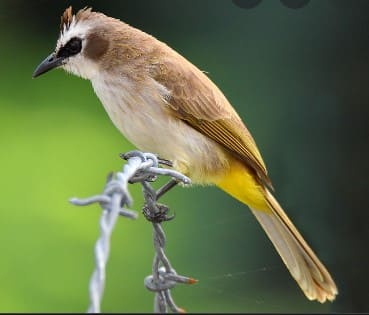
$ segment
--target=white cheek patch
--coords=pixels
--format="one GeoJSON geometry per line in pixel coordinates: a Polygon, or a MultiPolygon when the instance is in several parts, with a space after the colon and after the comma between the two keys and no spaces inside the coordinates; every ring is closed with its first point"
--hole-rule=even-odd
{"type": "Polygon", "coordinates": [[[62,67],[64,70],[82,78],[90,80],[94,78],[99,72],[99,68],[97,64],[80,54],[77,54],[79,55],[69,57],[66,62],[62,67]]]}

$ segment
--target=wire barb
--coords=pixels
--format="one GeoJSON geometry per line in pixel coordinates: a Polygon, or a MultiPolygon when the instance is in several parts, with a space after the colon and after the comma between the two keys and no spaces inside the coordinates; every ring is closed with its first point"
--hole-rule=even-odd
{"type": "Polygon", "coordinates": [[[143,212],[146,219],[152,223],[153,227],[153,237],[155,252],[152,271],[152,275],[146,276],[144,283],[148,290],[156,292],[154,303],[154,311],[158,313],[166,313],[168,308],[173,312],[178,313],[184,313],[184,310],[176,305],[172,297],[170,290],[178,283],[192,284],[198,282],[192,278],[178,275],[172,266],[164,251],[166,241],[166,237],[161,222],[172,220],[174,216],[168,216],[169,210],[167,206],[157,203],[158,198],[175,186],[179,182],[172,180],[157,191],[154,190],[148,182],[142,182],[143,193],[145,201],[143,212]]]}
{"type": "Polygon", "coordinates": [[[144,283],[147,289],[155,292],[154,311],[162,313],[167,311],[168,307],[173,312],[184,313],[183,309],[176,306],[169,290],[178,283],[191,284],[197,283],[195,279],[178,275],[172,267],[164,251],[166,240],[165,234],[160,222],[172,220],[174,215],[169,216],[169,207],[156,203],[160,197],[180,182],[186,185],[191,183],[190,179],[181,173],[159,166],[164,165],[168,167],[172,166],[171,161],[161,159],[151,153],[144,153],[137,150],[119,155],[128,162],[123,166],[123,171],[116,174],[109,174],[106,185],[102,194],[83,199],[71,198],[70,202],[75,205],[82,206],[98,203],[103,210],[100,220],[100,235],[95,245],[95,268],[91,277],[89,286],[90,304],[87,313],[100,313],[106,277],[106,266],[109,256],[111,235],[119,216],[134,219],[138,217],[137,212],[126,208],[131,206],[132,199],[128,190],[128,183],[142,183],[145,205],[143,210],[144,216],[153,224],[153,238],[155,250],[155,254],[152,269],[153,274],[145,278],[144,283]],[[155,181],[160,176],[171,176],[171,181],[156,192],[150,183],[155,181]]]}

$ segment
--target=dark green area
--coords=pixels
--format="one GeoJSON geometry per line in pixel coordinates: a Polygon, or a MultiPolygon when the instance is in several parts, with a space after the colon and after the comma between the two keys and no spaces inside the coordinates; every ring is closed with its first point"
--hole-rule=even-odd
{"type": "MultiPolygon", "coordinates": [[[[178,272],[199,279],[199,283],[191,287],[179,286],[172,292],[178,305],[192,312],[369,312],[368,301],[368,188],[369,40],[369,1],[312,0],[302,9],[288,9],[278,1],[263,1],[253,9],[243,9],[226,0],[109,1],[45,1],[2,0],[0,6],[0,144],[0,195],[0,312],[84,312],[88,304],[88,283],[94,265],[93,247],[98,234],[99,207],[75,208],[67,200],[74,196],[84,197],[102,191],[107,173],[120,170],[123,163],[118,154],[133,148],[112,125],[88,82],[56,70],[36,80],[30,79],[34,69],[53,49],[58,35],[59,17],[70,3],[77,9],[87,5],[139,28],[163,40],[209,74],[233,104],[253,134],[268,167],[278,199],[335,278],[340,292],[336,302],[322,305],[306,300],[248,209],[215,188],[175,189],[165,200],[176,213],[176,219],[164,225],[168,239],[167,253],[178,272]]],[[[137,221],[119,220],[113,236],[103,308],[107,312],[152,312],[153,294],[143,287],[143,278],[150,273],[153,254],[150,226],[141,215],[137,221]]],[[[134,209],[140,210],[142,203],[139,186],[131,188],[135,201],[134,209]]]]}

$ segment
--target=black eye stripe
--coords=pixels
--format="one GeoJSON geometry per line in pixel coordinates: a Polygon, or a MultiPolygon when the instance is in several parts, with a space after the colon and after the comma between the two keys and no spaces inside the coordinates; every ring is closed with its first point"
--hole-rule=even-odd
{"type": "Polygon", "coordinates": [[[81,39],[77,37],[73,37],[62,47],[59,50],[57,54],[57,57],[62,57],[66,58],[77,54],[81,51],[82,47],[82,41],[81,39]]]}

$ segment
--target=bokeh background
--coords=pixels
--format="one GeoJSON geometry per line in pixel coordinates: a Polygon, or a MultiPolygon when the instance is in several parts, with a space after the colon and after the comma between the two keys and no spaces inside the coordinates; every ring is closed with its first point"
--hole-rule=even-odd
{"type": "MultiPolygon", "coordinates": [[[[177,188],[163,200],[176,212],[176,219],[165,225],[168,240],[167,253],[178,272],[200,279],[195,286],[178,286],[173,292],[176,302],[190,312],[362,312],[369,311],[368,271],[369,255],[368,147],[369,87],[369,2],[365,0],[312,0],[300,9],[290,9],[278,1],[262,1],[252,9],[243,8],[228,0],[160,0],[92,1],[2,0],[0,4],[0,138],[1,143],[0,166],[0,312],[85,312],[88,304],[88,282],[94,266],[93,247],[98,235],[99,206],[78,209],[67,202],[71,196],[85,197],[102,191],[107,173],[120,170],[123,164],[118,155],[134,148],[112,125],[88,82],[66,74],[59,69],[35,80],[30,79],[34,68],[53,50],[58,35],[59,17],[68,5],[78,9],[87,5],[139,28],[167,43],[209,74],[233,104],[253,134],[263,155],[281,203],[335,278],[340,292],[336,302],[322,305],[306,300],[250,212],[239,203],[215,188],[177,188]]],[[[143,278],[150,273],[153,254],[151,227],[142,216],[136,221],[120,219],[114,232],[107,272],[107,282],[102,308],[106,312],[152,312],[153,294],[143,287],[143,278]]],[[[141,187],[131,186],[135,209],[140,210],[142,205],[141,187]]],[[[246,6],[255,1],[243,0],[246,6]]]]}

